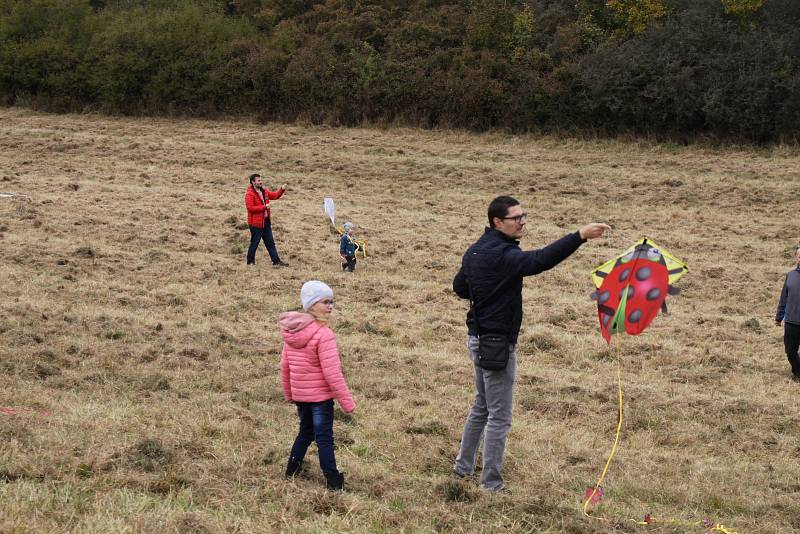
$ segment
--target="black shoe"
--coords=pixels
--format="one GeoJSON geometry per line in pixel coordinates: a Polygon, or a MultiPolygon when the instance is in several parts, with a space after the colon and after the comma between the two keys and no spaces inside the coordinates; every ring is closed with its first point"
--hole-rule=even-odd
{"type": "Polygon", "coordinates": [[[288,263],[281,260],[280,260],[277,262],[273,263],[273,266],[276,267],[288,267],[289,265],[288,263]]]}
{"type": "Polygon", "coordinates": [[[294,476],[302,470],[303,460],[297,460],[290,458],[287,465],[285,476],[286,478],[290,478],[294,476]]]}
{"type": "Polygon", "coordinates": [[[343,473],[325,473],[326,483],[326,489],[333,491],[339,491],[343,490],[344,478],[343,473]]]}

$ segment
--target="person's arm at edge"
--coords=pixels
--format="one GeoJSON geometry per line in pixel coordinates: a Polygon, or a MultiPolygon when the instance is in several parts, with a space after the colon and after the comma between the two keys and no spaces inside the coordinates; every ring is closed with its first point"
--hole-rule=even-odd
{"type": "Polygon", "coordinates": [[[776,313],[775,322],[776,326],[780,326],[785,317],[786,302],[788,295],[788,274],[787,274],[781,293],[776,313]]]}

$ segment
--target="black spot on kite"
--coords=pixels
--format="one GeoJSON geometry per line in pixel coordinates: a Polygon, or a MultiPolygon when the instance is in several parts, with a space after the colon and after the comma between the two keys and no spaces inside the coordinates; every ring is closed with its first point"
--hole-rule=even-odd
{"type": "Polygon", "coordinates": [[[646,280],[650,277],[652,273],[652,269],[648,267],[642,267],[637,270],[635,277],[636,276],[637,280],[641,281],[645,281],[646,280]]]}
{"type": "Polygon", "coordinates": [[[606,290],[598,294],[597,299],[600,304],[605,303],[610,297],[610,291],[606,290]]]}
{"type": "Polygon", "coordinates": [[[609,320],[610,322],[611,316],[609,315],[603,315],[602,321],[604,326],[608,326],[609,320]]]}
{"type": "Polygon", "coordinates": [[[655,287],[649,290],[646,295],[646,299],[650,301],[651,301],[655,300],[659,298],[661,294],[661,290],[659,288],[655,287]]]}
{"type": "Polygon", "coordinates": [[[637,309],[631,312],[628,317],[629,322],[633,323],[637,322],[641,319],[642,315],[642,311],[637,309]]]}
{"type": "Polygon", "coordinates": [[[619,277],[619,281],[621,282],[625,281],[628,277],[630,273],[631,269],[630,268],[626,268],[620,273],[619,277]]]}

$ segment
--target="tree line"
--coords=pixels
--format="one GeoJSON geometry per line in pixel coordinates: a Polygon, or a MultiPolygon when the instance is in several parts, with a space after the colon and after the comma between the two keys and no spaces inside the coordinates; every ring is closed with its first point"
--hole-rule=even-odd
{"type": "Polygon", "coordinates": [[[338,125],[390,123],[485,130],[588,132],[606,136],[626,133],[685,138],[697,135],[762,143],[797,139],[800,116],[800,3],[795,0],[108,0],[5,0],[0,7],[0,103],[60,112],[92,110],[106,113],[205,116],[245,114],[264,120],[301,120],[338,125]]]}

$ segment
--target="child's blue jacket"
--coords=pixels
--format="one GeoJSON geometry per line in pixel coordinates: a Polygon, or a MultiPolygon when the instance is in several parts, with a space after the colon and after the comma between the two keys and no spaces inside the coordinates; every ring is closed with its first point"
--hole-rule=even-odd
{"type": "Polygon", "coordinates": [[[355,256],[355,250],[356,246],[354,241],[348,234],[344,233],[341,237],[340,242],[340,254],[344,256],[355,256]]]}

